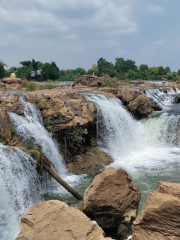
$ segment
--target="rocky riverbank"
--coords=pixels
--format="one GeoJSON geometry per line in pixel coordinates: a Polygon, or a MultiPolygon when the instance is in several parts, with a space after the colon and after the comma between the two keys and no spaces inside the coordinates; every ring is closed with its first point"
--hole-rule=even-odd
{"type": "Polygon", "coordinates": [[[153,240],[157,239],[162,240],[174,239],[175,240],[180,238],[180,230],[179,232],[180,218],[179,212],[180,206],[180,184],[167,183],[163,182],[159,182],[157,191],[149,194],[140,214],[136,219],[140,198],[140,193],[138,188],[129,175],[122,169],[107,168],[103,173],[96,176],[92,183],[85,192],[83,201],[80,206],[80,210],[75,209],[68,207],[65,203],[58,201],[51,201],[43,202],[30,208],[21,219],[20,228],[20,232],[16,240],[24,239],[29,240],[49,239],[54,240],[75,240],[73,239],[96,240],[110,239],[123,240],[131,239],[134,240],[153,240]]]}

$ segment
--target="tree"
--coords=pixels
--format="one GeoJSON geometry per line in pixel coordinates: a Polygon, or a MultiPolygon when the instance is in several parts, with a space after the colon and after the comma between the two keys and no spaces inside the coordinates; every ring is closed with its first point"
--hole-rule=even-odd
{"type": "Polygon", "coordinates": [[[6,70],[5,72],[5,76],[8,77],[10,77],[11,73],[16,73],[17,67],[11,67],[11,68],[6,70]]]}
{"type": "Polygon", "coordinates": [[[148,65],[144,64],[141,64],[139,67],[139,77],[144,80],[147,80],[147,76],[148,70],[148,68],[149,70],[148,65]]]}
{"type": "Polygon", "coordinates": [[[139,71],[142,73],[147,73],[149,68],[148,69],[148,65],[144,64],[141,64],[139,67],[139,71]]]}
{"type": "Polygon", "coordinates": [[[74,70],[74,74],[86,75],[87,73],[85,69],[81,68],[77,68],[75,69],[74,70]]]}
{"type": "Polygon", "coordinates": [[[179,68],[178,73],[180,76],[180,70],[179,68]]]}
{"type": "Polygon", "coordinates": [[[93,64],[91,68],[91,69],[88,70],[88,74],[90,75],[94,74],[97,75],[98,73],[98,66],[95,64],[93,64]]]}
{"type": "Polygon", "coordinates": [[[0,79],[5,77],[5,68],[3,67],[7,66],[4,62],[0,60],[0,79]]]}
{"type": "Polygon", "coordinates": [[[59,77],[59,68],[57,67],[55,62],[53,62],[50,64],[49,75],[49,79],[53,80],[57,80],[59,77]]]}
{"type": "Polygon", "coordinates": [[[164,70],[163,66],[159,66],[161,67],[158,67],[159,71],[159,75],[163,75],[167,73],[165,73],[165,68],[164,70]]]}
{"type": "Polygon", "coordinates": [[[101,76],[104,74],[108,74],[111,77],[115,77],[116,75],[116,71],[113,63],[107,61],[103,58],[100,58],[97,62],[98,71],[98,75],[101,76]]]}
{"type": "Polygon", "coordinates": [[[170,72],[171,72],[170,67],[168,65],[164,70],[165,75],[166,74],[170,72]]]}
{"type": "Polygon", "coordinates": [[[118,73],[126,73],[130,70],[136,71],[138,70],[138,66],[137,68],[135,61],[129,60],[130,59],[124,60],[124,58],[116,58],[115,61],[115,68],[118,73]]]}

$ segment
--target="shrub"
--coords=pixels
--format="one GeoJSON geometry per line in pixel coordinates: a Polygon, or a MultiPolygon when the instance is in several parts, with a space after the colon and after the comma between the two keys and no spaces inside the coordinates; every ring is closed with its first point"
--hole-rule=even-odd
{"type": "Polygon", "coordinates": [[[36,84],[33,82],[23,82],[21,86],[23,87],[21,88],[24,88],[28,91],[32,91],[36,90],[36,84]]]}

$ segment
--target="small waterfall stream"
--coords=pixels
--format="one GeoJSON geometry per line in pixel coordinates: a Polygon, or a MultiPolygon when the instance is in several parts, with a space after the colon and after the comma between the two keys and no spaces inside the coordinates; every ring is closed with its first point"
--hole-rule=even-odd
{"type": "MultiPolygon", "coordinates": [[[[61,197],[64,195],[68,198],[70,194],[53,179],[51,178],[46,179],[45,183],[40,183],[36,168],[36,163],[34,159],[27,154],[18,149],[5,146],[0,143],[0,187],[1,191],[0,198],[0,240],[14,240],[17,235],[18,235],[20,218],[29,207],[43,200],[45,194],[61,197]]],[[[52,161],[55,171],[67,182],[72,186],[76,186],[83,176],[76,176],[68,173],[64,163],[63,163],[61,154],[59,153],[57,145],[45,128],[44,129],[41,113],[37,110],[35,106],[25,101],[22,97],[20,100],[24,111],[24,117],[18,115],[14,113],[9,113],[11,119],[18,133],[22,137],[23,141],[33,146],[36,145],[40,148],[43,154],[52,161]]]]}
{"type": "Polygon", "coordinates": [[[120,100],[105,97],[100,95],[86,94],[86,98],[96,104],[98,111],[98,116],[103,121],[99,121],[98,132],[99,137],[101,140],[100,146],[113,157],[114,161],[111,165],[115,167],[121,167],[131,174],[134,180],[140,188],[142,195],[142,203],[144,202],[148,192],[155,190],[157,181],[161,181],[180,182],[179,170],[180,164],[179,158],[180,156],[180,134],[179,130],[180,120],[180,115],[174,115],[164,112],[160,112],[140,122],[134,120],[128,112],[124,109],[120,100]]]}
{"type": "Polygon", "coordinates": [[[41,187],[36,171],[36,165],[34,160],[28,155],[20,150],[13,148],[8,147],[0,144],[0,199],[0,240],[14,240],[17,235],[19,231],[19,221],[22,214],[26,211],[28,207],[41,201],[41,197],[39,193],[41,187]]]}

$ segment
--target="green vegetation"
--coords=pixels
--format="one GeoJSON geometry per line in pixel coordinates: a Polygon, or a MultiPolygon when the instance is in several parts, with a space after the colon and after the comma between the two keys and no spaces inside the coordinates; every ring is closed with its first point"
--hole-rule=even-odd
{"type": "MultiPolygon", "coordinates": [[[[43,63],[35,60],[29,61],[24,61],[20,62],[20,67],[12,67],[5,70],[5,63],[2,61],[0,61],[0,79],[4,77],[9,77],[13,71],[17,77],[30,80],[30,73],[32,70],[36,71],[39,67],[42,71],[42,80],[46,81],[49,79],[53,81],[57,80],[60,81],[72,81],[76,79],[78,74],[83,75],[92,75],[101,76],[107,73],[111,78],[116,77],[122,80],[152,80],[165,79],[169,80],[174,81],[180,80],[180,69],[176,72],[172,72],[168,65],[165,69],[162,65],[157,67],[155,66],[150,67],[146,64],[142,64],[138,67],[135,61],[129,59],[125,60],[124,58],[116,58],[114,63],[110,62],[103,58],[100,58],[97,62],[97,64],[93,64],[91,68],[87,72],[84,68],[68,69],[66,70],[58,68],[55,62],[47,63],[43,63]]],[[[102,85],[105,87],[113,84],[107,81],[102,85]]],[[[46,87],[50,89],[53,88],[52,83],[48,83],[46,87]]],[[[28,89],[32,89],[34,84],[29,84],[28,89]]]]}
{"type": "Polygon", "coordinates": [[[32,91],[36,90],[36,83],[34,82],[29,81],[31,82],[29,82],[27,81],[22,83],[22,88],[24,88],[28,91],[32,91]]]}
{"type": "Polygon", "coordinates": [[[0,59],[0,79],[4,78],[5,76],[5,72],[6,74],[5,69],[4,67],[7,65],[2,61],[0,59]]]}

